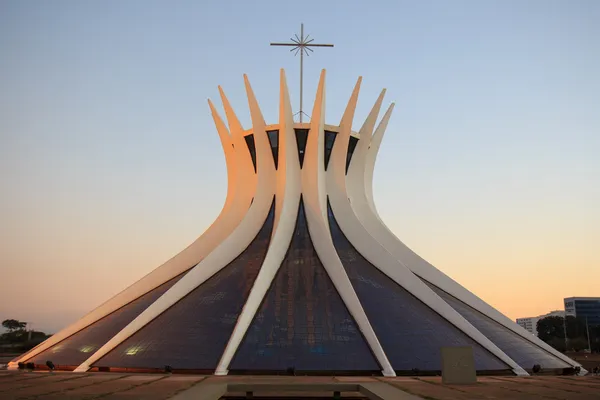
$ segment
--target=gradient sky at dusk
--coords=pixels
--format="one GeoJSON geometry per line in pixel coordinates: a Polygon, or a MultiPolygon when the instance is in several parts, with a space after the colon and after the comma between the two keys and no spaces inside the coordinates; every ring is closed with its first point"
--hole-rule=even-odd
{"type": "Polygon", "coordinates": [[[319,49],[305,61],[305,108],[311,109],[320,68],[327,68],[327,122],[337,125],[358,75],[364,76],[355,123],[357,130],[382,88],[389,89],[385,103],[397,102],[375,170],[375,200],[386,225],[419,254],[511,318],[535,315],[561,308],[563,297],[600,295],[600,1],[518,0],[494,1],[306,1],[293,3],[280,1],[1,1],[0,13],[0,317],[34,322],[32,327],[53,332],[80,317],[184,248],[205,230],[219,212],[226,193],[226,167],[206,99],[218,99],[217,85],[222,84],[246,127],[250,127],[242,75],[247,72],[268,123],[277,121],[279,67],[286,68],[291,91],[297,109],[298,61],[286,49],[269,47],[270,41],[287,41],[304,21],[306,30],[320,42],[334,42],[334,49],[319,49]]]}

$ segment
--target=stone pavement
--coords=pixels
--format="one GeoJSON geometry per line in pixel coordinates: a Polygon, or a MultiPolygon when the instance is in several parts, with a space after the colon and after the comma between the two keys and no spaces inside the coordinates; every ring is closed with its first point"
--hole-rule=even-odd
{"type": "Polygon", "coordinates": [[[166,375],[156,375],[99,374],[77,374],[65,372],[47,373],[42,372],[34,373],[25,373],[4,372],[0,374],[0,400],[33,399],[56,400],[61,399],[70,400],[99,399],[137,399],[160,400],[171,398],[177,393],[187,389],[203,380],[203,376],[181,375],[172,376],[166,375]]]}
{"type": "Polygon", "coordinates": [[[380,378],[380,379],[405,391],[427,399],[452,400],[491,399],[559,399],[571,400],[584,399],[600,399],[600,376],[573,377],[551,376],[538,376],[534,377],[479,377],[476,385],[441,385],[441,378],[432,377],[408,378],[380,378]]]}
{"type": "MultiPolygon", "coordinates": [[[[354,392],[342,392],[345,398],[363,399],[370,398],[385,400],[420,399],[441,400],[501,399],[596,399],[600,400],[600,376],[574,377],[559,376],[511,377],[480,377],[475,385],[442,385],[440,377],[398,377],[394,378],[374,377],[315,377],[263,376],[214,376],[142,374],[98,373],[77,374],[66,372],[30,372],[0,371],[0,400],[31,400],[35,399],[52,400],[80,400],[105,399],[128,400],[140,399],[155,400],[171,399],[176,400],[218,400],[222,394],[245,396],[245,393],[227,391],[227,387],[244,388],[248,385],[257,385],[264,392],[256,391],[253,396],[268,396],[297,395],[301,394],[278,389],[287,387],[300,388],[312,385],[327,389],[334,386],[362,388],[354,392]],[[263,390],[272,386],[280,391],[263,390]]],[[[332,398],[332,392],[322,391],[313,394],[332,398]]]]}

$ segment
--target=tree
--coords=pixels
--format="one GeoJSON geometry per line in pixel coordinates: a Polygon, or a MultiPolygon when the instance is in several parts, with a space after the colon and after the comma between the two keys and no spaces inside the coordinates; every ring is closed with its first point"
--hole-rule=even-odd
{"type": "Polygon", "coordinates": [[[11,333],[15,331],[21,331],[25,329],[27,324],[26,322],[22,322],[14,319],[7,319],[2,322],[2,326],[7,329],[11,333]]]}
{"type": "Polygon", "coordinates": [[[564,321],[563,317],[557,316],[551,316],[544,318],[540,319],[537,323],[537,327],[538,337],[545,342],[549,344],[552,339],[558,338],[563,340],[563,343],[565,338],[564,331],[564,321]]]}
{"type": "Polygon", "coordinates": [[[7,328],[7,332],[0,334],[0,353],[7,352],[11,353],[28,351],[49,337],[44,332],[29,330],[31,331],[26,331],[27,324],[28,323],[13,319],[9,319],[2,321],[2,327],[7,328]]]}
{"type": "Polygon", "coordinates": [[[585,318],[575,317],[571,316],[567,316],[567,338],[571,339],[578,338],[584,338],[587,342],[586,322],[585,318]]]}
{"type": "MultiPolygon", "coordinates": [[[[559,351],[565,351],[565,329],[567,337],[566,351],[572,350],[577,351],[588,349],[586,323],[585,319],[571,316],[567,316],[566,321],[566,328],[564,318],[559,316],[552,316],[540,319],[537,323],[538,337],[559,351]]],[[[593,351],[594,347],[597,327],[590,327],[590,343],[593,351]]]]}
{"type": "Polygon", "coordinates": [[[561,352],[565,352],[566,348],[565,347],[565,343],[564,338],[552,337],[550,339],[545,342],[555,349],[561,352]]]}
{"type": "Polygon", "coordinates": [[[568,342],[569,350],[573,350],[573,351],[577,352],[588,349],[588,343],[587,338],[583,337],[578,337],[573,339],[569,339],[568,342]]]}

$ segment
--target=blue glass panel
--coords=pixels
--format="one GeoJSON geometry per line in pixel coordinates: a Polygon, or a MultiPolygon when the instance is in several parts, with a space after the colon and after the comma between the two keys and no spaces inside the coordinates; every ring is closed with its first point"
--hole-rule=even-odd
{"type": "Polygon", "coordinates": [[[292,367],[298,371],[380,371],[380,368],[318,257],[308,232],[302,202],[301,202],[295,231],[290,247],[282,264],[230,366],[230,371],[285,371],[292,367]]]}
{"type": "Polygon", "coordinates": [[[368,262],[351,244],[340,229],[329,207],[329,222],[334,245],[373,328],[393,368],[397,371],[410,371],[416,369],[423,371],[441,371],[441,347],[462,346],[472,346],[477,370],[505,370],[509,367],[502,362],[454,326],[368,262]]]}
{"type": "Polygon", "coordinates": [[[592,298],[588,299],[578,299],[570,300],[574,303],[575,315],[576,317],[581,319],[585,323],[586,321],[590,328],[600,325],[600,298],[592,298]]]}
{"type": "Polygon", "coordinates": [[[151,304],[163,294],[186,273],[183,273],[101,319],[30,359],[26,361],[45,365],[46,361],[52,361],[57,367],[64,366],[78,366],[87,359],[97,350],[135,318],[151,304]]]}
{"type": "Polygon", "coordinates": [[[460,314],[489,339],[506,354],[522,367],[528,370],[532,369],[533,365],[537,364],[541,365],[543,369],[564,368],[570,367],[568,364],[515,333],[483,314],[447,293],[433,285],[428,283],[431,288],[460,314]]]}
{"type": "Polygon", "coordinates": [[[241,255],[143,328],[95,363],[95,367],[148,368],[162,368],[167,365],[175,369],[215,370],[262,264],[269,244],[273,225],[274,203],[268,217],[259,233],[241,255]]]}

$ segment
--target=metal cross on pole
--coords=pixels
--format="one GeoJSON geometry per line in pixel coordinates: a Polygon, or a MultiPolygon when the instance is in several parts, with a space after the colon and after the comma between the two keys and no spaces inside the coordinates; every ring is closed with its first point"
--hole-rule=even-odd
{"type": "Polygon", "coordinates": [[[299,117],[299,122],[302,123],[303,115],[309,116],[303,112],[303,59],[304,55],[309,56],[309,51],[313,53],[312,47],[334,47],[334,44],[316,44],[311,42],[315,41],[308,34],[305,38],[304,33],[303,24],[302,22],[301,27],[300,37],[295,33],[295,39],[290,37],[291,43],[270,43],[271,46],[288,46],[293,48],[289,51],[295,52],[294,55],[298,55],[300,52],[300,108],[298,113],[299,117]]]}

